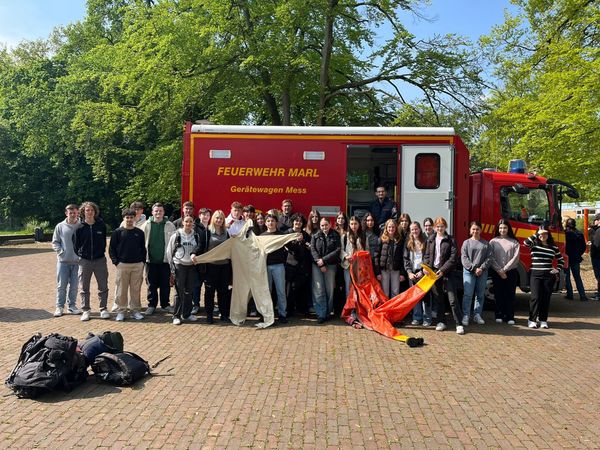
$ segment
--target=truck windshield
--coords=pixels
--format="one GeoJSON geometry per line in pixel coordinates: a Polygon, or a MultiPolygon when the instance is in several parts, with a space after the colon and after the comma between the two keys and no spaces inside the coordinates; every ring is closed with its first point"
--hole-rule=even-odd
{"type": "Polygon", "coordinates": [[[511,220],[539,225],[546,221],[550,221],[550,205],[547,191],[543,189],[538,188],[536,189],[530,189],[529,193],[525,194],[520,194],[511,190],[507,192],[501,202],[503,211],[502,216],[511,220]]]}

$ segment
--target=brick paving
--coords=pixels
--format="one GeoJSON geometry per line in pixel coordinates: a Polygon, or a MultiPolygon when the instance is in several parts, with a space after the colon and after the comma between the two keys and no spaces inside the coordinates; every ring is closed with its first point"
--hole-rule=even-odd
{"type": "MultiPolygon", "coordinates": [[[[0,397],[0,448],[291,448],[295,449],[386,448],[598,448],[600,389],[600,302],[565,301],[559,294],[552,299],[549,330],[530,330],[525,327],[527,295],[519,295],[518,326],[496,325],[490,312],[485,311],[486,326],[468,326],[466,335],[410,327],[408,334],[425,337],[427,345],[417,350],[365,330],[355,330],[336,320],[320,327],[311,319],[292,319],[289,325],[260,330],[249,325],[242,327],[211,325],[200,322],[174,327],[163,313],[139,322],[100,321],[97,309],[88,323],[81,322],[78,316],[51,317],[54,309],[55,257],[47,243],[0,248],[0,321],[2,328],[0,347],[0,374],[4,380],[14,366],[22,343],[36,332],[55,332],[81,338],[91,331],[118,330],[124,335],[126,348],[153,362],[170,355],[156,370],[157,374],[130,388],[113,387],[90,379],[72,392],[48,395],[35,401],[17,399],[5,386],[0,397]]],[[[111,270],[111,300],[115,275],[111,270]]]]}

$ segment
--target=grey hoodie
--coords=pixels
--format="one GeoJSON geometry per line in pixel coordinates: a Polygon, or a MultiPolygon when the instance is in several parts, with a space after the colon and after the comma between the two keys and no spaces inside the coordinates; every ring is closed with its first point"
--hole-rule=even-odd
{"type": "Polygon", "coordinates": [[[78,263],[79,259],[74,250],[74,236],[75,232],[82,224],[78,221],[74,224],[69,224],[66,219],[55,226],[52,241],[52,246],[57,255],[59,262],[73,264],[78,263]]]}

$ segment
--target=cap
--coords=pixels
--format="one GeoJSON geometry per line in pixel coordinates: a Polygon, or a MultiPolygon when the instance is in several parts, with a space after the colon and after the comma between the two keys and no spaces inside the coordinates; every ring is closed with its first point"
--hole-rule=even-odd
{"type": "Polygon", "coordinates": [[[538,234],[547,233],[549,233],[549,231],[545,229],[539,229],[538,232],[538,234]]]}

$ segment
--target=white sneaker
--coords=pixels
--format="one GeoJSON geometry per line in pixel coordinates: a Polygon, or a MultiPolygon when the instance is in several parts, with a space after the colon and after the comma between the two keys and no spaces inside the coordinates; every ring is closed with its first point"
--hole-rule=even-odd
{"type": "Polygon", "coordinates": [[[422,325],[424,326],[422,327],[427,327],[431,326],[431,322],[429,321],[424,321],[422,325]]]}
{"type": "Polygon", "coordinates": [[[177,318],[173,318],[173,322],[171,322],[175,325],[181,325],[181,319],[177,318]]]}
{"type": "Polygon", "coordinates": [[[421,323],[417,320],[412,320],[411,323],[411,325],[416,326],[420,324],[421,323]]]}
{"type": "Polygon", "coordinates": [[[435,330],[438,331],[444,331],[446,329],[446,325],[443,323],[441,322],[437,324],[435,330]]]}
{"type": "Polygon", "coordinates": [[[63,308],[59,307],[56,307],[56,308],[53,315],[55,317],[61,317],[63,314],[63,308]]]}
{"type": "Polygon", "coordinates": [[[69,307],[68,310],[69,314],[76,315],[78,315],[82,313],[82,311],[75,306],[73,307],[69,307]]]}
{"type": "Polygon", "coordinates": [[[536,328],[538,327],[536,322],[529,320],[528,321],[528,327],[531,328],[536,328]]]}
{"type": "Polygon", "coordinates": [[[83,311],[82,315],[80,320],[83,321],[89,321],[90,319],[90,310],[85,310],[87,311],[83,311]]]}
{"type": "Polygon", "coordinates": [[[468,326],[469,322],[469,317],[468,315],[464,315],[462,319],[462,325],[464,326],[468,326]]]}
{"type": "Polygon", "coordinates": [[[174,311],[173,307],[169,305],[170,306],[164,307],[166,308],[161,308],[162,310],[163,311],[167,313],[172,314],[174,311]]]}
{"type": "Polygon", "coordinates": [[[100,318],[103,319],[109,319],[110,317],[110,312],[109,314],[108,310],[105,309],[100,312],[100,318]]]}
{"type": "Polygon", "coordinates": [[[495,321],[497,323],[501,323],[504,321],[500,318],[496,318],[495,321]]]}
{"type": "Polygon", "coordinates": [[[183,320],[187,321],[194,322],[198,320],[196,316],[192,314],[191,313],[190,316],[189,316],[183,320]]]}
{"type": "Polygon", "coordinates": [[[150,306],[146,309],[145,314],[146,315],[151,315],[155,313],[156,309],[157,308],[153,307],[150,306]]]}
{"type": "Polygon", "coordinates": [[[515,321],[514,320],[510,320],[506,323],[509,325],[515,325],[515,321]]]}
{"type": "Polygon", "coordinates": [[[547,322],[545,321],[541,321],[540,324],[540,328],[544,329],[548,329],[549,327],[547,322]]]}
{"type": "Polygon", "coordinates": [[[485,322],[479,314],[475,314],[473,319],[475,323],[479,324],[477,325],[481,325],[485,324],[485,322]]]}
{"type": "Polygon", "coordinates": [[[198,314],[199,310],[199,307],[198,306],[194,306],[191,311],[191,314],[198,314]]]}
{"type": "Polygon", "coordinates": [[[117,302],[114,302],[111,308],[111,312],[117,312],[118,308],[119,308],[117,304],[115,303],[117,302]]]}
{"type": "Polygon", "coordinates": [[[136,311],[131,314],[131,317],[136,320],[142,320],[144,319],[144,315],[138,311],[136,311]]]}
{"type": "Polygon", "coordinates": [[[456,333],[460,335],[464,335],[465,334],[464,327],[460,325],[459,324],[456,328],[456,333]]]}
{"type": "Polygon", "coordinates": [[[121,312],[119,312],[116,317],[116,321],[124,321],[125,317],[125,314],[121,312]]]}

